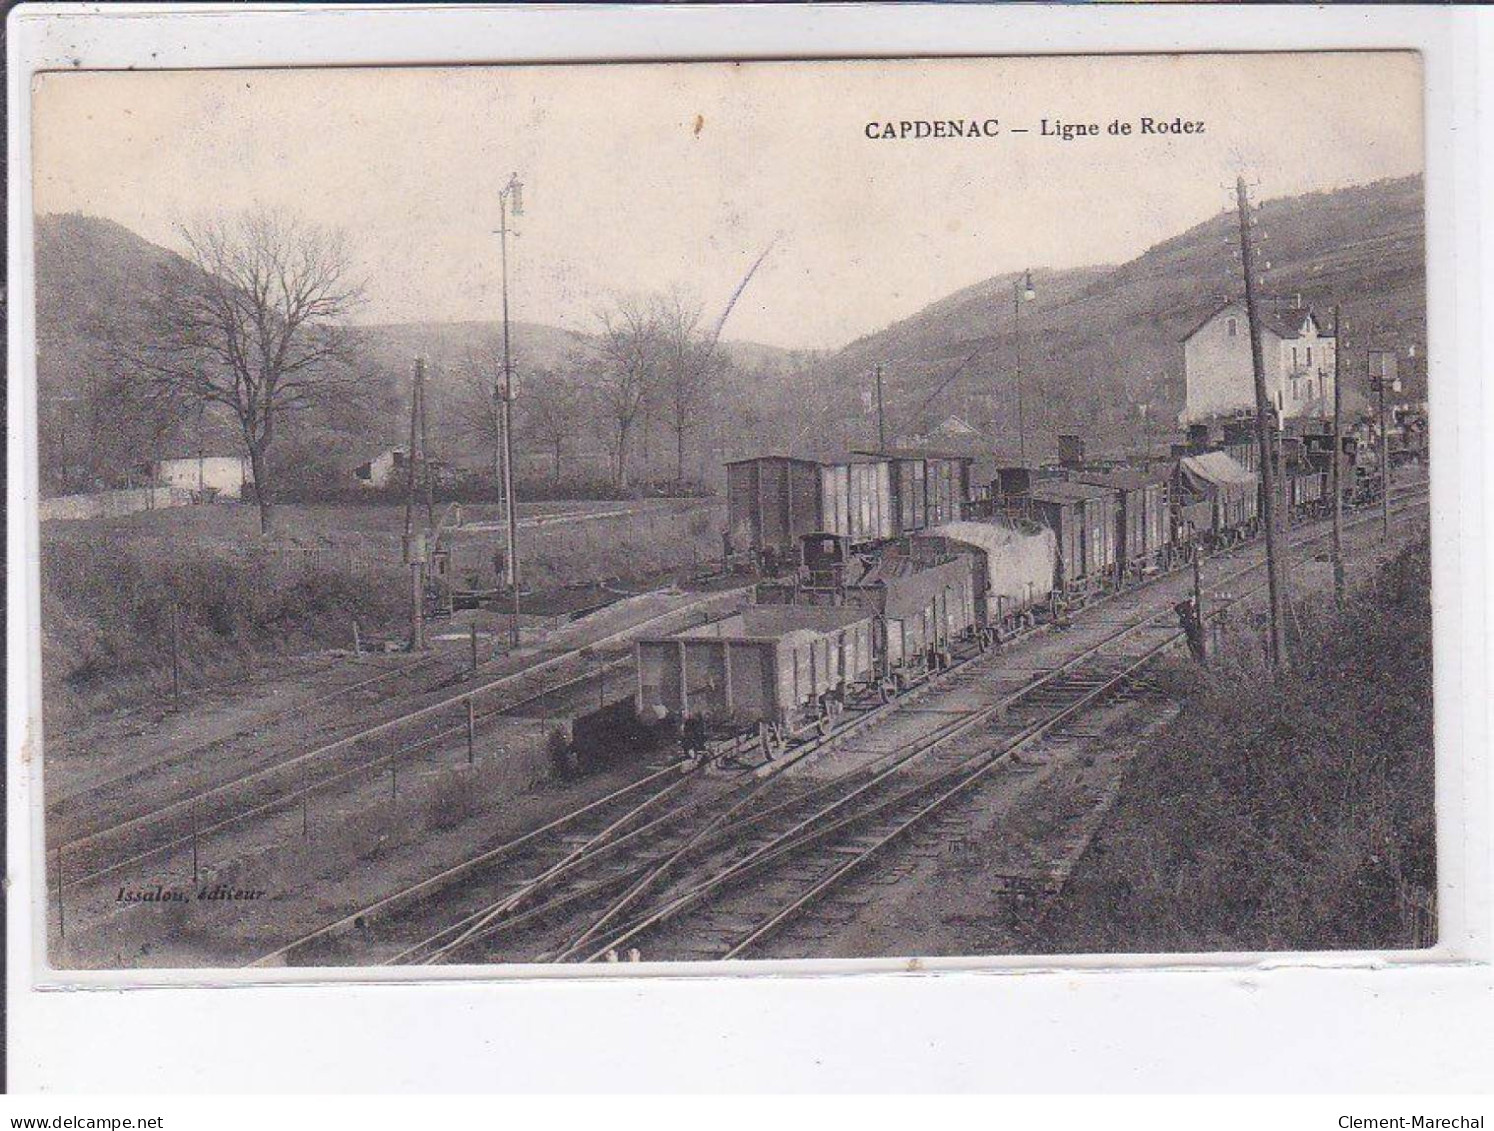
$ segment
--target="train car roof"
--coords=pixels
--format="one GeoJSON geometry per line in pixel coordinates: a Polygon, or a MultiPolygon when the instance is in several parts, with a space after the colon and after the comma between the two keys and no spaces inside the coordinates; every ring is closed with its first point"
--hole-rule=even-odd
{"type": "Polygon", "coordinates": [[[976,462],[977,457],[973,455],[953,452],[914,448],[889,448],[878,449],[852,449],[852,455],[894,460],[932,459],[972,463],[976,462]]]}
{"type": "Polygon", "coordinates": [[[1076,482],[1133,491],[1165,482],[1167,478],[1167,472],[1161,469],[1145,470],[1133,468],[1119,468],[1105,471],[1076,471],[1076,482]]]}
{"type": "Polygon", "coordinates": [[[777,461],[798,463],[814,465],[818,465],[819,461],[804,457],[779,454],[766,454],[725,461],[724,466],[734,466],[769,461],[777,461]]]}
{"type": "Polygon", "coordinates": [[[1111,488],[1061,479],[1044,479],[1035,483],[1029,493],[1030,497],[1039,501],[1058,502],[1069,502],[1113,497],[1111,488]]]}

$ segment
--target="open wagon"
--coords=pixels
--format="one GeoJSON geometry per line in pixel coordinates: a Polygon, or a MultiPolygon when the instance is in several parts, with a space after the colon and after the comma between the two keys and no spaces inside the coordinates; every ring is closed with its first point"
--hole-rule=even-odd
{"type": "Polygon", "coordinates": [[[750,606],[732,615],[665,637],[638,640],[636,648],[638,677],[636,708],[640,719],[650,726],[667,726],[702,736],[710,749],[742,749],[755,742],[769,759],[795,740],[832,729],[850,695],[875,684],[873,616],[867,610],[790,605],[750,606]]]}

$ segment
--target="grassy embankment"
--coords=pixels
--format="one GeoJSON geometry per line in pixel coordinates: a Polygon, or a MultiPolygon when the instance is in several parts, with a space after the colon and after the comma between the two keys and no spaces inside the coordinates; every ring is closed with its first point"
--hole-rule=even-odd
{"type": "MultiPolygon", "coordinates": [[[[179,606],[183,680],[188,687],[232,681],[268,658],[349,644],[355,618],[368,634],[397,633],[407,613],[408,581],[400,557],[403,508],[288,506],[277,508],[277,534],[261,540],[253,506],[224,504],[132,515],[121,519],[47,523],[42,532],[41,569],[44,696],[48,726],[64,725],[72,717],[160,699],[170,685],[171,605],[179,606]]],[[[520,532],[527,588],[539,590],[615,577],[626,583],[719,555],[720,517],[691,500],[692,507],[665,507],[650,516],[555,525],[520,532]]],[[[456,532],[452,565],[458,576],[493,584],[491,552],[501,533],[456,532]]],[[[469,509],[469,523],[493,516],[469,509]]]]}
{"type": "Polygon", "coordinates": [[[1431,606],[1428,544],[1423,540],[1386,563],[1368,587],[1352,596],[1341,615],[1326,611],[1300,625],[1291,675],[1273,679],[1242,635],[1185,697],[1181,715],[1133,762],[1116,808],[1056,906],[1033,930],[1032,949],[1056,953],[1424,947],[1435,941],[1429,909],[1435,888],[1431,606]]]}

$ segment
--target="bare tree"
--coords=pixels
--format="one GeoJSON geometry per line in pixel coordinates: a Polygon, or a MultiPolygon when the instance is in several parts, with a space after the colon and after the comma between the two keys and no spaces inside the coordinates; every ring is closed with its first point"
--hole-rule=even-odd
{"type": "MultiPolygon", "coordinates": [[[[500,401],[495,392],[502,373],[502,343],[498,335],[488,335],[475,345],[468,345],[461,366],[461,374],[455,409],[462,430],[486,452],[496,453],[501,440],[501,422],[500,401]]],[[[493,466],[497,475],[498,459],[495,453],[493,466]]]]}
{"type": "Polygon", "coordinates": [[[676,482],[685,480],[685,452],[688,433],[697,426],[699,410],[708,398],[716,365],[715,341],[701,330],[702,308],[676,289],[656,302],[655,310],[661,338],[664,374],[662,394],[666,404],[669,426],[675,437],[676,455],[676,482]]]}
{"type": "Polygon", "coordinates": [[[521,424],[530,432],[545,442],[553,456],[553,479],[557,484],[561,481],[563,449],[567,440],[577,433],[582,423],[585,405],[580,384],[572,375],[554,370],[541,370],[534,373],[527,384],[525,395],[519,403],[521,424]]]}
{"type": "Polygon", "coordinates": [[[268,456],[281,420],[333,393],[348,391],[355,383],[352,341],[343,321],[361,299],[361,290],[351,279],[351,257],[343,235],[301,222],[288,214],[258,208],[230,218],[208,219],[180,229],[188,255],[164,266],[153,304],[153,335],[139,359],[152,387],[160,396],[225,406],[237,420],[253,471],[263,534],[272,530],[274,492],[268,456]]]}
{"type": "Polygon", "coordinates": [[[603,311],[598,317],[603,325],[595,346],[600,362],[591,376],[592,387],[611,426],[611,445],[614,458],[613,475],[615,486],[627,487],[629,440],[633,427],[657,388],[663,357],[663,341],[655,306],[630,299],[621,299],[615,309],[603,311]]]}

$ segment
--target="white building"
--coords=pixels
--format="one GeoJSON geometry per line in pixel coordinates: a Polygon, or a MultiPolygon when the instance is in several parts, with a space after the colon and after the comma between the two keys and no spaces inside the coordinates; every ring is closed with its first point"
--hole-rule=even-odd
{"type": "Polygon", "coordinates": [[[205,456],[168,459],[157,462],[153,469],[153,479],[157,485],[186,489],[201,497],[240,499],[244,496],[244,488],[253,483],[253,476],[247,459],[236,456],[205,456]]]}
{"type": "Polygon", "coordinates": [[[406,452],[402,449],[389,449],[378,454],[356,468],[355,475],[362,487],[381,488],[390,485],[397,473],[404,473],[406,465],[406,452]]]}
{"type": "MultiPolygon", "coordinates": [[[[1187,424],[1255,410],[1254,377],[1245,302],[1236,299],[1219,308],[1183,338],[1186,403],[1179,422],[1187,424]]],[[[1332,412],[1335,338],[1325,332],[1311,309],[1296,306],[1286,309],[1263,309],[1260,316],[1262,349],[1267,393],[1281,418],[1329,416],[1332,412]]]]}

